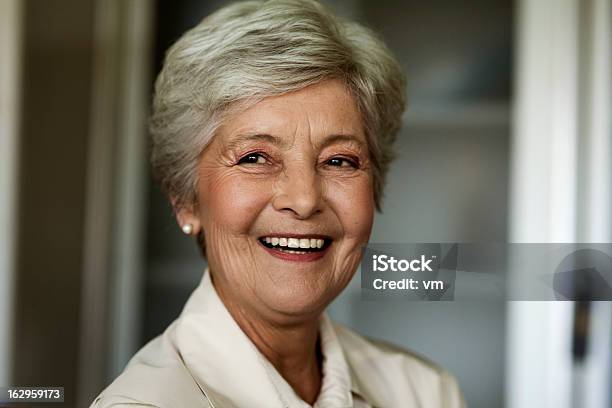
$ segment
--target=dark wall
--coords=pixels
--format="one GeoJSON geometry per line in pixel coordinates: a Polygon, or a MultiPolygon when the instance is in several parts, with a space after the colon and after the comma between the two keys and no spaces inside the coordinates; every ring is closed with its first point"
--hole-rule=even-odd
{"type": "Polygon", "coordinates": [[[17,301],[13,376],[15,383],[21,386],[65,386],[66,406],[74,406],[77,380],[82,258],[83,244],[87,143],[89,131],[90,99],[93,45],[93,0],[25,0],[24,5],[24,44],[21,154],[20,167],[17,273],[17,301]]]}

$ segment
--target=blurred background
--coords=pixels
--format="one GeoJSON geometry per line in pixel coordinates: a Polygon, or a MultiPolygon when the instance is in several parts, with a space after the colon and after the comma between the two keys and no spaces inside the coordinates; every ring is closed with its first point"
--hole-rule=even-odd
{"type": "MultiPolygon", "coordinates": [[[[167,202],[150,178],[146,124],[154,78],[161,68],[165,50],[186,30],[227,1],[211,0],[0,0],[0,385],[65,386],[66,407],[85,407],[123,368],[131,356],[175,319],[206,267],[193,241],[179,232],[167,202]]],[[[342,15],[364,23],[379,32],[404,66],[408,79],[409,106],[398,142],[399,156],[389,176],[383,213],[377,215],[371,242],[612,242],[612,73],[612,0],[429,0],[332,0],[323,2],[342,15]]],[[[348,288],[329,308],[330,316],[362,333],[407,347],[447,368],[456,375],[471,408],[612,408],[612,305],[609,301],[590,304],[585,353],[575,353],[576,310],[584,310],[572,302],[367,302],[360,299],[359,272],[348,288]]]]}

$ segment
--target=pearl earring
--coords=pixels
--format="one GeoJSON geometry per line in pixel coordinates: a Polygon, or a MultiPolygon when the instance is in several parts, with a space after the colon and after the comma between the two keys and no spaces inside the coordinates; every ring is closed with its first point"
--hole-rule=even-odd
{"type": "Polygon", "coordinates": [[[182,226],[182,230],[185,234],[190,235],[193,231],[193,226],[191,223],[187,223],[182,226]]]}

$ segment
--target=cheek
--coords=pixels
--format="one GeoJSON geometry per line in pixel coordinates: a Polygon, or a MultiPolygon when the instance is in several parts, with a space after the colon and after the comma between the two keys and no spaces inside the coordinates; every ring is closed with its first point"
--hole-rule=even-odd
{"type": "Polygon", "coordinates": [[[326,193],[329,201],[338,216],[344,231],[345,238],[349,238],[364,242],[368,240],[372,227],[375,207],[373,195],[373,184],[370,176],[365,176],[347,180],[338,180],[329,184],[326,193]]]}
{"type": "Polygon", "coordinates": [[[229,173],[203,176],[200,183],[200,216],[204,228],[210,228],[214,222],[215,230],[223,230],[238,234],[246,234],[258,215],[269,201],[269,194],[270,188],[264,180],[253,180],[243,174],[229,173]]]}

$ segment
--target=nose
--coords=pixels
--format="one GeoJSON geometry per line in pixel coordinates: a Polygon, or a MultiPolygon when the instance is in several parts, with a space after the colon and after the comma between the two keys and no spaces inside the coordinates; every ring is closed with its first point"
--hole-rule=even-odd
{"type": "Polygon", "coordinates": [[[305,163],[302,163],[285,169],[276,184],[276,193],[273,201],[273,205],[276,210],[284,212],[289,212],[299,219],[307,219],[322,210],[322,188],[320,179],[315,169],[305,163]]]}

